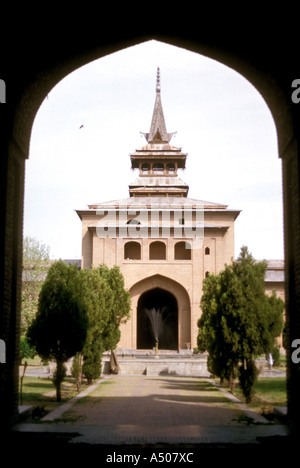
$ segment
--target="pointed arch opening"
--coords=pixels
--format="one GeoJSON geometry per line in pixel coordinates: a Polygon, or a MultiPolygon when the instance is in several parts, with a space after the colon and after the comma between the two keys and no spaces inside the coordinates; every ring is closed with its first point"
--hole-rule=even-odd
{"type": "Polygon", "coordinates": [[[133,312],[133,328],[137,331],[134,340],[134,344],[137,348],[145,346],[154,346],[153,335],[150,328],[150,321],[145,317],[144,308],[148,309],[155,308],[161,310],[165,306],[169,307],[164,312],[168,327],[164,328],[165,334],[162,345],[172,347],[164,349],[186,349],[188,343],[191,343],[191,302],[188,291],[179,283],[169,277],[157,274],[152,276],[146,277],[133,285],[130,289],[130,293],[133,312]]]}
{"type": "Polygon", "coordinates": [[[137,349],[153,349],[155,346],[155,341],[158,340],[160,349],[169,350],[178,350],[178,308],[176,299],[173,294],[160,288],[154,288],[142,294],[139,299],[137,310],[137,349]]]}

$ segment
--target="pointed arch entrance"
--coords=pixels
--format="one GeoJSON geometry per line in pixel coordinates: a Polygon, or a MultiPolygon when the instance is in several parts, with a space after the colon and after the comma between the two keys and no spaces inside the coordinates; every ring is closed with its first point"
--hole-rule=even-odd
{"type": "Polygon", "coordinates": [[[162,320],[163,324],[159,339],[159,345],[160,349],[167,349],[171,350],[186,349],[191,340],[191,303],[189,295],[186,289],[178,282],[168,277],[158,274],[146,278],[134,284],[130,289],[132,309],[133,346],[139,349],[151,349],[155,346],[155,341],[151,327],[151,322],[145,310],[158,309],[162,311],[162,320]]]}
{"type": "Polygon", "coordinates": [[[154,347],[156,338],[158,340],[160,349],[178,350],[178,311],[177,300],[173,294],[160,288],[155,288],[143,293],[139,299],[137,309],[137,349],[150,349],[154,347]]]}

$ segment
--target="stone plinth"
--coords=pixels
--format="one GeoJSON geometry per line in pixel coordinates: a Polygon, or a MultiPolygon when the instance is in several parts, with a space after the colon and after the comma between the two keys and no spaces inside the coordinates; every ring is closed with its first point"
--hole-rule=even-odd
{"type": "MultiPolygon", "coordinates": [[[[126,357],[118,359],[120,370],[119,374],[124,375],[170,375],[187,376],[208,377],[210,374],[207,369],[207,361],[206,357],[197,358],[189,357],[184,357],[168,358],[160,357],[156,360],[155,357],[126,357]]],[[[104,357],[102,367],[104,374],[109,372],[109,358],[104,357]]]]}

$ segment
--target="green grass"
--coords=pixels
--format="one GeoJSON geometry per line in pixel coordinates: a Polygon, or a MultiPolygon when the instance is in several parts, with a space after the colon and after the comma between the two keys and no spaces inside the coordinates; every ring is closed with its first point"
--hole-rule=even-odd
{"type": "Polygon", "coordinates": [[[279,364],[280,365],[274,366],[274,368],[279,370],[284,371],[286,370],[286,356],[281,354],[279,358],[279,364]]]}
{"type": "Polygon", "coordinates": [[[54,390],[54,386],[50,378],[44,377],[29,377],[25,376],[23,380],[23,392],[22,390],[23,398],[23,402],[38,402],[42,401],[51,400],[51,397],[45,395],[54,390]]]}
{"type": "MultiPolygon", "coordinates": [[[[274,407],[279,406],[287,406],[286,383],[286,377],[269,377],[267,378],[258,378],[255,388],[254,395],[251,402],[248,406],[258,412],[266,415],[273,414],[274,407]]],[[[237,385],[236,391],[236,395],[240,400],[244,401],[244,399],[240,388],[237,385]]]]}
{"type": "Polygon", "coordinates": [[[269,404],[275,406],[285,406],[287,402],[286,395],[286,377],[277,377],[275,378],[260,378],[257,382],[255,388],[255,397],[264,403],[269,404]]]}
{"type": "MultiPolygon", "coordinates": [[[[61,402],[56,402],[56,390],[51,378],[47,377],[33,377],[25,375],[23,379],[22,394],[22,405],[34,407],[33,414],[33,422],[37,421],[46,414],[77,394],[76,382],[74,378],[66,377],[61,386],[61,402]]],[[[80,390],[83,391],[87,386],[84,382],[80,390]]],[[[21,400],[19,397],[19,402],[21,405],[21,400]]]]}
{"type": "MultiPolygon", "coordinates": [[[[24,376],[23,380],[22,391],[22,399],[19,393],[19,403],[26,406],[33,406],[32,421],[35,422],[38,420],[50,411],[51,411],[57,407],[59,403],[56,400],[55,388],[50,378],[44,377],[28,377],[24,376]]],[[[19,386],[19,392],[21,392],[20,384],[19,386]]]]}
{"type": "Polygon", "coordinates": [[[113,384],[113,380],[107,380],[102,382],[101,381],[101,385],[98,385],[92,392],[76,401],[76,406],[78,406],[86,404],[99,404],[102,398],[103,391],[102,391],[105,386],[113,384]]]}
{"type": "Polygon", "coordinates": [[[22,359],[21,368],[23,371],[24,362],[26,361],[28,366],[34,366],[35,368],[40,367],[41,367],[42,369],[43,365],[42,361],[40,357],[36,355],[34,358],[24,358],[22,359]]]}

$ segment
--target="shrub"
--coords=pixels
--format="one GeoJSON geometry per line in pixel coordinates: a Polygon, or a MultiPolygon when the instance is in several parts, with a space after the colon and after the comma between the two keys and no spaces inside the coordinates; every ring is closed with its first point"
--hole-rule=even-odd
{"type": "Polygon", "coordinates": [[[254,386],[257,380],[258,375],[258,371],[253,360],[249,359],[242,364],[239,368],[239,380],[242,391],[247,403],[250,403],[253,395],[254,390],[254,386]]]}

